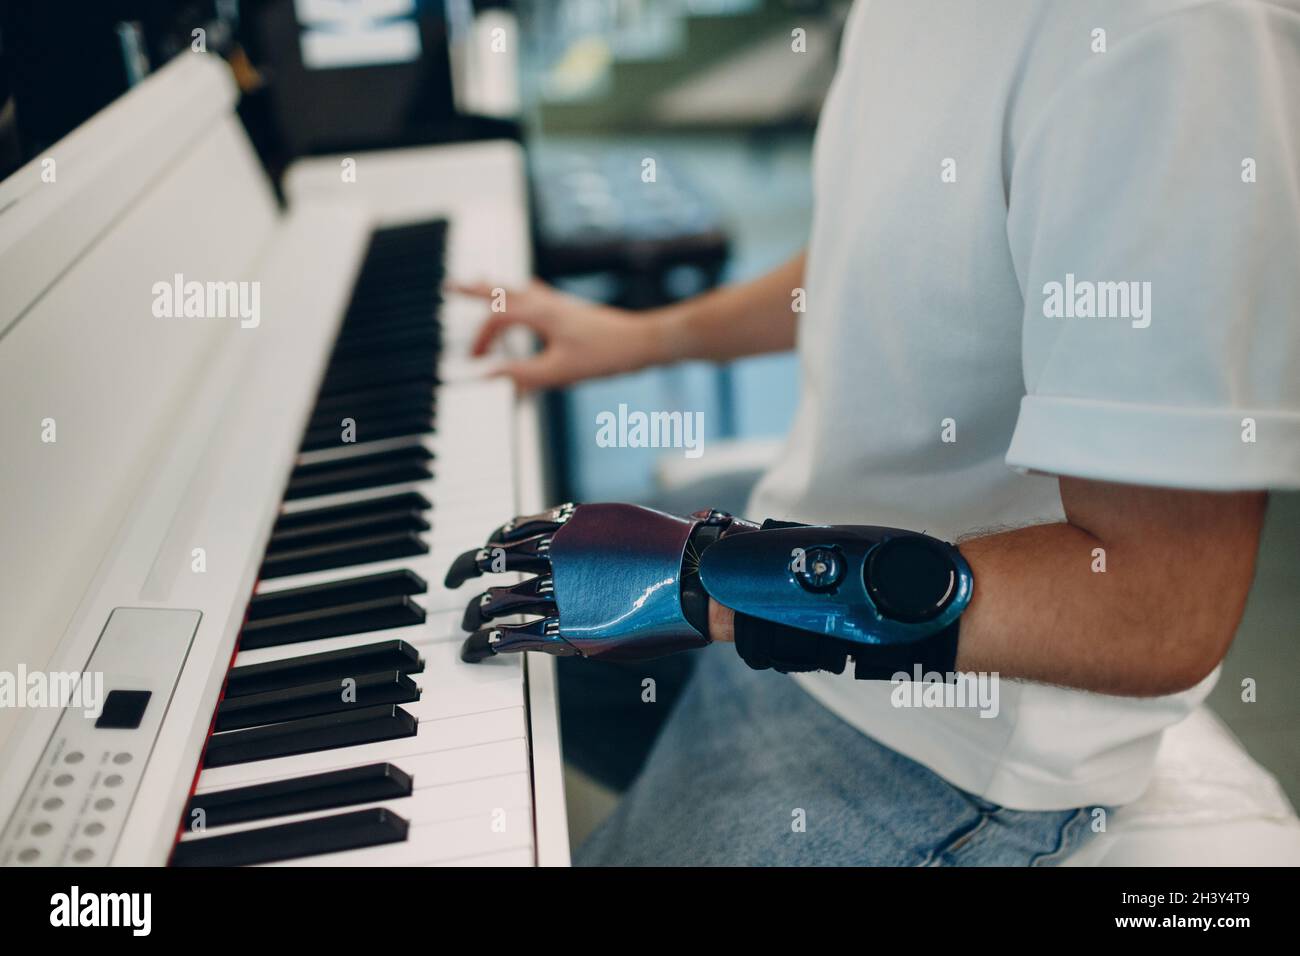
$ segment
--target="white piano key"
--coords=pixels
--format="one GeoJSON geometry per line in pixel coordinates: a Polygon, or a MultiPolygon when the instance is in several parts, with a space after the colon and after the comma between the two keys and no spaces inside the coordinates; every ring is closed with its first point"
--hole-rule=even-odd
{"type": "MultiPolygon", "coordinates": [[[[439,364],[440,380],[448,384],[470,384],[487,378],[504,363],[499,355],[476,357],[466,354],[452,355],[444,354],[439,364]]],[[[468,347],[469,340],[463,343],[468,347]]]]}
{"type": "Polygon", "coordinates": [[[422,695],[419,701],[401,705],[408,712],[421,721],[437,720],[470,712],[476,708],[493,709],[509,707],[523,702],[523,689],[519,681],[512,680],[503,680],[470,688],[422,688],[422,695]]]}
{"type": "Polygon", "coordinates": [[[533,866],[536,861],[534,851],[530,848],[520,848],[515,850],[492,852],[465,857],[448,859],[421,864],[425,866],[457,866],[490,868],[527,867],[533,866]]]}
{"type": "MultiPolygon", "coordinates": [[[[518,738],[447,750],[402,756],[387,761],[413,777],[416,789],[479,779],[500,777],[527,770],[527,741],[518,738]]],[[[380,762],[376,759],[357,762],[344,760],[336,765],[314,772],[325,772],[380,762]]],[[[208,776],[205,772],[200,778],[196,794],[229,789],[225,786],[215,786],[208,782],[208,776]]],[[[286,774],[250,780],[240,786],[252,785],[293,778],[299,775],[286,774]]]]}

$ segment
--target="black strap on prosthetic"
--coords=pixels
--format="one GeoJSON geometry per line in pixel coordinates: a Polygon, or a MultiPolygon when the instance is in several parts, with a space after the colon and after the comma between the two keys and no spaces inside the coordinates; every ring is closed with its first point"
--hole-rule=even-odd
{"type": "Polygon", "coordinates": [[[737,612],[734,616],[734,639],[737,652],[752,669],[775,669],[782,673],[798,673],[822,670],[837,674],[844,672],[847,656],[854,656],[854,679],[890,681],[896,674],[904,673],[911,679],[918,664],[922,674],[939,673],[946,680],[955,669],[959,624],[957,620],[944,631],[922,642],[888,645],[865,645],[767,621],[737,612]]]}
{"type": "Polygon", "coordinates": [[[854,677],[859,680],[890,680],[897,674],[904,673],[912,680],[918,666],[923,679],[928,675],[938,673],[946,683],[955,671],[960,618],[943,631],[922,641],[910,644],[878,645],[862,647],[854,651],[855,663],[854,677]]]}
{"type": "Polygon", "coordinates": [[[785,625],[774,623],[735,611],[733,632],[736,650],[742,659],[753,669],[774,669],[781,673],[797,673],[823,670],[838,674],[844,671],[847,655],[854,645],[843,640],[785,625]]]}

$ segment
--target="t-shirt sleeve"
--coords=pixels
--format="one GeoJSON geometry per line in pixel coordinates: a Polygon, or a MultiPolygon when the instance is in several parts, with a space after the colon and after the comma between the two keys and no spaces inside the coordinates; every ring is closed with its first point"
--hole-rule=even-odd
{"type": "Polygon", "coordinates": [[[1023,367],[1026,389],[1006,461],[1014,468],[1104,480],[1209,490],[1300,487],[1300,7],[1265,3],[1211,3],[1163,17],[1126,36],[1109,36],[1109,52],[1094,54],[1049,97],[1015,144],[1009,180],[1008,237],[1024,298],[1023,367]]]}

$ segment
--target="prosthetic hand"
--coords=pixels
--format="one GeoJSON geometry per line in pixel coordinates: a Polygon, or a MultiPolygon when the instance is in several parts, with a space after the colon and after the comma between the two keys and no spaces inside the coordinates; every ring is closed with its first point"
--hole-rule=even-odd
{"type": "Polygon", "coordinates": [[[920,663],[925,670],[951,671],[956,654],[957,620],[972,596],[971,569],[954,546],[919,533],[873,526],[811,526],[769,521],[760,526],[717,511],[701,511],[684,518],[629,504],[566,504],[540,514],[513,519],[493,533],[485,547],[460,555],[446,574],[448,588],[485,573],[526,572],[536,575],[516,585],[493,587],[468,604],[462,660],[476,662],[497,654],[530,650],[615,660],[645,659],[708,644],[708,599],[735,610],[736,649],[751,666],[786,671],[828,670],[842,673],[847,657],[854,658],[857,678],[884,678],[920,663]],[[541,616],[524,624],[499,624],[496,619],[517,614],[541,616]]]}

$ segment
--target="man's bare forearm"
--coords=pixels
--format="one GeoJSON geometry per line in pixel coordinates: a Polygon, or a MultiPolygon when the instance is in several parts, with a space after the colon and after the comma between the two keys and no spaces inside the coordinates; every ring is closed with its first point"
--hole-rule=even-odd
{"type": "Polygon", "coordinates": [[[998,671],[1005,677],[1027,679],[1113,694],[1143,696],[1179,692],[1199,682],[1222,660],[1236,632],[1252,581],[1266,500],[1264,493],[1219,493],[1180,491],[1061,479],[1061,489],[1068,520],[979,538],[959,544],[975,573],[975,596],[962,621],[958,667],[964,671],[998,671]]]}
{"type": "MultiPolygon", "coordinates": [[[[1240,620],[1252,579],[1266,501],[1265,493],[1209,493],[1138,487],[1062,478],[1062,497],[1068,520],[967,539],[958,545],[975,573],[974,599],[962,618],[957,668],[1117,695],[1150,696],[1186,690],[1208,675],[1226,653],[1240,620]]],[[[714,602],[709,611],[712,637],[731,640],[732,613],[714,602]]]]}
{"type": "Polygon", "coordinates": [[[802,286],[804,271],[804,253],[800,254],[757,279],[712,291],[673,306],[651,313],[646,319],[654,324],[655,334],[649,364],[662,364],[684,360],[725,361],[745,356],[790,350],[794,346],[798,313],[794,311],[795,293],[802,286]]]}

